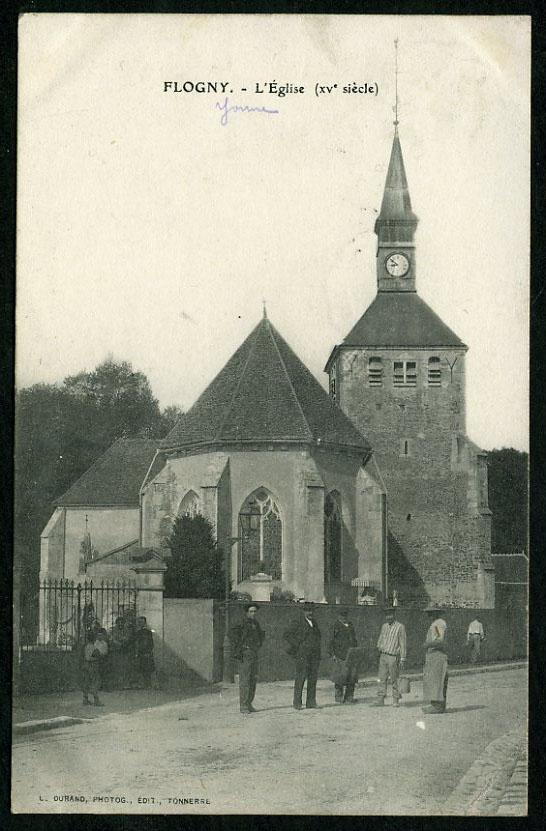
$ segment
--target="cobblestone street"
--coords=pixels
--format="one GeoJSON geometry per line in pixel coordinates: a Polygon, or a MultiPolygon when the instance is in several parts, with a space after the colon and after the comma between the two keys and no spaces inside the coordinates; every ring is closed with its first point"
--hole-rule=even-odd
{"type": "Polygon", "coordinates": [[[371,709],[374,688],[358,690],[359,702],[353,706],[334,705],[332,684],[319,682],[319,710],[293,711],[290,682],[259,684],[255,705],[260,711],[247,717],[239,713],[236,685],[215,693],[126,714],[112,713],[81,724],[20,737],[13,750],[13,809],[17,812],[125,813],[412,814],[524,815],[526,808],[525,744],[527,693],[525,668],[451,677],[448,693],[448,712],[443,716],[424,716],[421,711],[421,682],[415,682],[399,708],[371,709]]]}

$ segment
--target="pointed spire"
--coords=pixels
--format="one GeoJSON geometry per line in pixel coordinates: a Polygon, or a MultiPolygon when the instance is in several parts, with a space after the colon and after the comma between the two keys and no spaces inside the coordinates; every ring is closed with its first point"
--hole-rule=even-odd
{"type": "Polygon", "coordinates": [[[398,115],[398,37],[394,40],[395,52],[395,103],[393,108],[394,116],[394,135],[381,209],[376,221],[375,232],[379,233],[380,226],[386,223],[391,224],[396,221],[404,223],[415,223],[414,230],[418,220],[417,216],[412,211],[408,186],[402,154],[398,131],[399,120],[398,115]]]}
{"type": "Polygon", "coordinates": [[[263,319],[266,320],[268,319],[266,305],[266,301],[265,297],[262,301],[263,305],[263,319]]]}
{"type": "Polygon", "coordinates": [[[380,213],[376,221],[376,226],[383,221],[401,220],[406,221],[418,221],[412,210],[410,197],[399,137],[397,131],[394,136],[380,213]]]}

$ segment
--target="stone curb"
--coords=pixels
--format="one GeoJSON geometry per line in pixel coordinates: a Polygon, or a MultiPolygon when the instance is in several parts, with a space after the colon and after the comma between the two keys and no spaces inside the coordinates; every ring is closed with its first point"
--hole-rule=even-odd
{"type": "MultiPolygon", "coordinates": [[[[469,769],[442,807],[441,815],[458,815],[491,816],[496,814],[503,800],[507,796],[517,764],[524,751],[525,737],[520,730],[516,729],[491,742],[469,769]]],[[[522,805],[526,805],[526,797],[522,802],[518,798],[517,811],[518,815],[522,814],[522,805]]],[[[521,786],[517,795],[521,797],[521,786]]],[[[513,805],[515,800],[510,800],[513,805]]]]}
{"type": "MultiPolygon", "coordinates": [[[[498,672],[508,670],[526,668],[528,664],[526,660],[507,664],[502,664],[482,665],[475,667],[453,668],[449,668],[449,676],[453,677],[494,672],[498,672]]],[[[364,688],[377,685],[377,681],[375,677],[360,680],[357,685],[357,688],[364,688]]],[[[417,681],[422,680],[422,672],[404,672],[403,675],[411,681],[417,681]]]]}
{"type": "Polygon", "coordinates": [[[497,815],[504,816],[524,816],[527,814],[528,796],[528,766],[527,751],[525,750],[517,762],[508,786],[502,797],[500,804],[497,810],[497,815]]]}
{"type": "MultiPolygon", "coordinates": [[[[509,670],[525,669],[528,665],[527,661],[523,660],[506,664],[504,663],[454,668],[449,668],[449,675],[451,678],[460,676],[498,672],[509,670]]],[[[369,677],[360,679],[355,687],[358,689],[363,689],[377,686],[377,677],[374,675],[369,677]]],[[[404,671],[403,675],[411,681],[418,681],[422,680],[422,672],[412,671],[404,671]]],[[[293,680],[287,679],[288,680],[260,682],[263,684],[271,684],[289,687],[293,686],[293,680]]],[[[331,686],[331,680],[327,678],[319,678],[317,684],[317,688],[326,687],[331,686]]],[[[234,688],[234,683],[222,682],[222,689],[228,690],[234,688]]]]}
{"type": "Polygon", "coordinates": [[[13,725],[13,735],[25,735],[44,730],[60,728],[92,721],[92,719],[64,716],[41,720],[34,720],[13,725]]]}

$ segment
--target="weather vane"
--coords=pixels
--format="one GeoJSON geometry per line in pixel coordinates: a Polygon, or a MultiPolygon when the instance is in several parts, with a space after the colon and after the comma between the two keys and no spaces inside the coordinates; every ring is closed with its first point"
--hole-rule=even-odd
{"type": "Polygon", "coordinates": [[[398,69],[398,38],[395,38],[394,42],[395,48],[395,104],[393,109],[395,114],[394,127],[395,125],[395,133],[398,129],[398,69]]]}

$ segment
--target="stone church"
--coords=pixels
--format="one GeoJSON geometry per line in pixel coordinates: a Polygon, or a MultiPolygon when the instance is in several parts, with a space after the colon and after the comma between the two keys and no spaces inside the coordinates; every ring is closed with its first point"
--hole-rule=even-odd
{"type": "Polygon", "coordinates": [[[491,564],[486,455],[465,436],[465,345],[417,294],[415,234],[418,220],[412,210],[399,139],[396,128],[380,214],[377,219],[377,296],[340,345],[336,346],[328,359],[329,395],[296,355],[265,315],[201,396],[162,442],[120,439],[61,499],[42,536],[41,578],[121,573],[150,551],[168,558],[165,543],[176,515],[202,513],[210,519],[221,547],[227,552],[232,589],[252,590],[251,576],[264,571],[271,579],[270,585],[317,602],[355,602],[358,595],[398,597],[400,604],[433,602],[486,608],[494,606],[494,570],[491,564]],[[82,540],[88,539],[90,554],[82,557],[82,540]]]}

